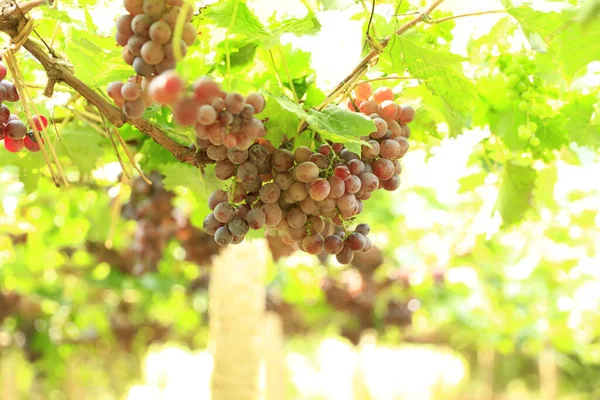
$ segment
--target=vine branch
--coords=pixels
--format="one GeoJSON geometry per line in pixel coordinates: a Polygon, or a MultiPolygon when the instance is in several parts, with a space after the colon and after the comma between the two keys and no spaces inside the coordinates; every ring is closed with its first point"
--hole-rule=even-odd
{"type": "MultiPolygon", "coordinates": [[[[170,138],[156,125],[144,119],[132,119],[125,116],[119,108],[115,106],[75,76],[69,65],[63,60],[50,55],[38,44],[30,38],[23,43],[23,47],[35,58],[40,62],[46,71],[49,81],[63,82],[75,90],[91,104],[95,106],[101,114],[114,126],[121,127],[126,123],[133,126],[143,133],[149,136],[157,143],[169,151],[181,162],[190,164],[198,167],[212,162],[204,152],[179,144],[170,138]]],[[[24,19],[23,15],[25,10],[29,10],[47,2],[40,0],[34,0],[19,4],[19,8],[11,5],[5,0],[0,2],[0,30],[12,37],[16,36],[19,32],[19,28],[23,23],[24,19]]],[[[47,94],[52,92],[48,89],[47,94]]]]}
{"type": "Polygon", "coordinates": [[[508,10],[490,10],[488,11],[476,12],[457,15],[450,16],[433,20],[425,20],[426,23],[431,24],[436,24],[444,22],[455,19],[472,16],[475,16],[491,14],[504,13],[508,12],[508,10]]]}
{"type": "MultiPolygon", "coordinates": [[[[348,82],[359,79],[366,72],[368,64],[379,56],[380,52],[376,49],[373,49],[363,57],[349,75],[338,84],[317,109],[320,111],[333,99],[339,96],[348,82]]],[[[433,10],[441,4],[445,0],[436,0],[422,12],[396,30],[395,35],[401,35],[414,26],[425,19],[433,10]]],[[[380,50],[383,50],[388,45],[392,38],[392,35],[382,40],[379,44],[380,50]]]]}

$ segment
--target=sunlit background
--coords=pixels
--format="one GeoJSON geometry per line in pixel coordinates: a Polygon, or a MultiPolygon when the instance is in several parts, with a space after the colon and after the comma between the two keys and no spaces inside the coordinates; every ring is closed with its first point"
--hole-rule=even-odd
{"type": "MultiPolygon", "coordinates": [[[[403,162],[402,185],[398,192],[376,194],[361,217],[373,226],[372,242],[386,250],[385,273],[394,278],[402,274],[413,289],[409,294],[399,289],[391,295],[409,301],[411,327],[390,330],[382,335],[367,331],[355,346],[336,329],[348,321],[338,315],[327,318],[311,307],[324,300],[318,286],[332,268],[346,281],[361,280],[334,262],[327,268],[316,258],[299,253],[270,264],[267,274],[277,294],[308,314],[309,324],[317,324],[316,332],[292,335],[284,341],[282,373],[287,399],[309,400],[478,399],[591,399],[600,397],[600,355],[598,314],[600,300],[600,162],[597,151],[571,145],[569,153],[552,164],[534,163],[540,177],[535,192],[542,199],[533,216],[511,230],[504,230],[496,205],[502,171],[487,171],[470,159],[491,132],[488,127],[464,131],[462,135],[411,148],[403,162]],[[555,394],[560,374],[568,377],[572,390],[561,396],[555,394]],[[287,270],[285,277],[274,279],[280,269],[287,270]]],[[[1,329],[0,399],[93,399],[162,400],[209,399],[213,361],[206,345],[206,325],[185,345],[172,341],[136,349],[135,354],[119,353],[110,342],[100,340],[88,350],[58,349],[60,357],[67,359],[66,380],[41,397],[34,396],[45,391],[37,382],[36,371],[21,349],[25,338],[1,329]]],[[[327,92],[353,69],[361,55],[363,22],[350,18],[364,8],[362,3],[347,8],[316,13],[322,27],[316,36],[284,36],[283,42],[311,53],[311,65],[317,73],[316,86],[327,92]]],[[[107,192],[108,198],[94,199],[95,193],[63,193],[54,198],[58,214],[49,218],[41,203],[50,203],[51,184],[40,182],[40,194],[26,194],[12,169],[0,167],[0,227],[11,225],[32,233],[43,249],[45,224],[61,224],[61,209],[80,208],[89,216],[84,201],[107,203],[120,192],[116,185],[107,192]],[[25,204],[29,210],[25,219],[19,211],[25,204]]],[[[203,321],[184,313],[206,313],[208,305],[206,293],[194,297],[191,306],[183,305],[184,287],[173,286],[172,295],[151,300],[151,311],[158,321],[183,327],[184,332],[203,321]]],[[[69,305],[59,305],[50,298],[42,304],[52,316],[51,325],[36,319],[33,330],[51,332],[49,337],[63,342],[76,335],[96,334],[80,330],[87,323],[107,324],[91,313],[88,321],[76,321],[59,332],[69,313],[69,305]]],[[[451,51],[467,57],[469,40],[482,36],[505,15],[500,13],[461,19],[452,31],[451,51]]],[[[265,24],[274,15],[304,17],[307,8],[301,0],[256,0],[248,3],[265,24]]],[[[503,9],[503,2],[447,0],[439,9],[457,14],[503,9]]],[[[109,35],[119,8],[99,7],[90,15],[96,25],[109,35]]],[[[572,83],[574,89],[584,91],[600,86],[600,61],[588,65],[588,74],[572,83]]],[[[99,183],[115,182],[121,171],[119,163],[109,160],[90,173],[99,183]]],[[[0,237],[0,266],[15,265],[16,253],[8,238],[0,237]]],[[[188,213],[198,206],[190,191],[179,187],[176,205],[188,213]]],[[[530,48],[525,36],[518,31],[508,39],[514,52],[530,48]]],[[[534,7],[559,10],[566,4],[552,1],[534,1],[534,7]]],[[[58,94],[46,104],[48,108],[64,106],[70,97],[58,94]]],[[[180,246],[169,247],[171,261],[183,265],[180,246]]],[[[8,275],[2,280],[5,288],[18,287],[17,278],[8,275]]],[[[57,280],[50,269],[38,269],[40,279],[57,280]]],[[[380,5],[377,11],[392,18],[394,6],[380,5]]],[[[116,305],[115,294],[103,293],[106,307],[116,305]]],[[[101,263],[93,272],[96,280],[108,275],[101,263]]],[[[132,286],[128,292],[134,304],[142,291],[132,286]]],[[[221,40],[223,32],[216,31],[209,41],[216,46],[221,40]]],[[[443,135],[450,129],[444,122],[436,127],[443,135]]],[[[148,279],[145,290],[159,284],[148,279]]],[[[82,222],[89,230],[96,221],[82,222]]],[[[266,373],[263,367],[261,382],[266,385],[266,373]]],[[[401,81],[401,88],[410,92],[410,87],[401,81]]],[[[61,264],[50,256],[49,265],[61,264]]]]}

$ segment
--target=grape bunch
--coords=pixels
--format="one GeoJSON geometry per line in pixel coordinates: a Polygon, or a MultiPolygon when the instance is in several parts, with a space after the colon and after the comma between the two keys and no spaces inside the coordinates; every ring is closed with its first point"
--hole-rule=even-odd
{"type": "Polygon", "coordinates": [[[363,139],[369,143],[361,147],[361,154],[352,152],[339,143],[323,143],[316,152],[305,146],[297,147],[293,152],[284,148],[276,149],[267,141],[259,139],[247,149],[205,142],[207,155],[216,162],[214,175],[221,180],[232,180],[228,191],[220,190],[213,193],[209,199],[209,208],[214,211],[204,220],[204,228],[221,245],[240,243],[250,229],[259,229],[264,226],[277,231],[286,245],[295,243],[303,250],[311,254],[327,253],[336,256],[339,263],[346,264],[352,262],[355,252],[369,251],[372,246],[368,236],[370,229],[367,224],[360,224],[352,231],[346,227],[364,208],[363,202],[371,197],[372,192],[381,188],[392,192],[399,187],[401,167],[399,160],[407,152],[409,131],[406,125],[414,118],[414,110],[409,106],[401,106],[382,100],[369,115],[374,121],[376,130],[363,139]],[[329,235],[325,234],[325,222],[329,219],[341,228],[329,235]],[[394,113],[388,110],[393,106],[394,113]]]}
{"type": "Polygon", "coordinates": [[[179,46],[182,57],[186,54],[187,48],[195,42],[197,37],[197,32],[191,21],[193,14],[193,10],[190,6],[186,15],[181,38],[175,40],[173,34],[178,17],[183,11],[184,0],[124,0],[124,6],[128,13],[119,17],[116,22],[116,33],[115,38],[118,45],[123,47],[122,57],[125,62],[133,67],[137,75],[147,77],[160,74],[165,71],[175,68],[177,60],[173,50],[174,46],[179,46]]]}
{"type": "MultiPolygon", "coordinates": [[[[11,82],[3,79],[7,76],[7,68],[5,64],[0,61],[0,141],[3,141],[5,149],[10,152],[18,152],[24,147],[30,151],[35,152],[39,151],[40,147],[32,131],[27,129],[27,125],[15,114],[12,114],[10,110],[3,102],[18,102],[20,98],[15,85],[11,82]]],[[[48,123],[47,119],[42,115],[34,115],[33,120],[36,125],[38,132],[42,130],[42,126],[47,127],[48,123]]]]}
{"type": "Polygon", "coordinates": [[[234,149],[247,150],[255,139],[262,137],[267,133],[261,119],[255,118],[255,114],[262,112],[265,106],[265,100],[263,96],[257,93],[252,93],[245,97],[239,93],[235,92],[228,93],[222,90],[219,84],[207,76],[202,77],[193,83],[191,93],[184,93],[184,83],[175,71],[168,71],[153,79],[148,88],[148,95],[152,101],[160,104],[173,106],[173,120],[177,125],[194,128],[197,141],[196,146],[205,150],[212,146],[211,152],[218,148],[219,155],[214,157],[224,160],[227,149],[234,149]]]}
{"type": "Polygon", "coordinates": [[[129,78],[127,82],[122,82],[118,81],[109,83],[107,90],[108,95],[114,100],[115,104],[122,108],[125,115],[131,118],[140,118],[146,109],[151,105],[151,101],[147,94],[150,78],[134,76],[129,78]]]}

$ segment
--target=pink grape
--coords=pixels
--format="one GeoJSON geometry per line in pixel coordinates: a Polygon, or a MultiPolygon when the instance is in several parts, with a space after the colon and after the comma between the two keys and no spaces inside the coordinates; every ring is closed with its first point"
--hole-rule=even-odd
{"type": "Polygon", "coordinates": [[[300,164],[309,160],[310,157],[313,153],[313,151],[309,148],[305,146],[300,146],[294,150],[294,159],[297,164],[300,164]]]}
{"type": "Polygon", "coordinates": [[[337,199],[343,195],[345,191],[345,186],[344,181],[343,181],[335,176],[333,176],[328,179],[328,181],[330,185],[330,192],[329,196],[334,199],[337,199]]]}
{"type": "Polygon", "coordinates": [[[329,182],[325,179],[321,178],[317,178],[308,184],[307,190],[310,197],[311,198],[316,201],[321,201],[327,198],[331,191],[331,187],[329,182]]]}
{"type": "Polygon", "coordinates": [[[223,224],[216,219],[213,213],[212,213],[205,217],[205,218],[203,222],[203,228],[206,233],[210,235],[214,235],[218,229],[225,225],[223,224]]]}
{"type": "Polygon", "coordinates": [[[227,111],[233,114],[239,114],[243,110],[245,103],[244,97],[240,94],[235,92],[231,92],[226,95],[225,99],[225,103],[227,111]]]}
{"type": "Polygon", "coordinates": [[[380,158],[373,163],[373,169],[374,173],[380,181],[384,181],[389,179],[393,176],[394,172],[394,166],[393,162],[388,159],[384,158],[380,158]]]}
{"type": "Polygon", "coordinates": [[[254,112],[258,114],[259,113],[260,113],[264,110],[265,106],[265,100],[263,96],[261,94],[257,93],[250,93],[246,98],[246,104],[250,105],[254,108],[254,112]]]}
{"type": "Polygon", "coordinates": [[[165,55],[165,51],[163,46],[156,42],[150,40],[150,41],[145,42],[140,51],[141,56],[147,64],[152,65],[156,65],[160,63],[164,59],[165,55]]]}
{"type": "Polygon", "coordinates": [[[324,243],[324,239],[320,234],[316,233],[316,234],[306,236],[302,242],[302,246],[306,252],[313,255],[317,255],[323,251],[324,243]]]}
{"type": "Polygon", "coordinates": [[[116,22],[116,29],[117,33],[124,36],[128,39],[134,33],[132,29],[132,21],[134,18],[134,16],[130,14],[126,14],[119,17],[116,22]]]}
{"type": "Polygon", "coordinates": [[[303,226],[306,222],[307,220],[307,216],[299,207],[295,207],[290,210],[289,210],[287,214],[287,218],[286,218],[289,225],[293,228],[299,228],[303,226]]]}
{"type": "Polygon", "coordinates": [[[225,246],[232,243],[233,239],[233,235],[232,234],[227,227],[223,226],[216,230],[214,237],[216,243],[222,246],[225,246]]]}
{"type": "Polygon", "coordinates": [[[287,171],[292,167],[294,162],[294,158],[293,154],[289,151],[284,149],[277,149],[272,155],[271,161],[275,170],[282,172],[287,171]]]}
{"type": "Polygon", "coordinates": [[[381,142],[380,147],[380,155],[385,158],[390,159],[395,159],[399,157],[401,151],[401,147],[399,143],[394,140],[389,139],[381,142]]]}
{"type": "Polygon", "coordinates": [[[377,189],[379,184],[379,180],[376,175],[372,173],[366,172],[360,175],[361,185],[365,190],[371,192],[377,189]]]}
{"type": "Polygon", "coordinates": [[[208,201],[209,209],[214,210],[216,206],[220,203],[229,201],[228,200],[228,196],[226,192],[222,190],[217,190],[210,195],[208,201]]]}
{"type": "Polygon", "coordinates": [[[12,152],[14,153],[19,151],[24,147],[24,143],[23,139],[17,139],[17,140],[9,138],[8,136],[4,138],[4,146],[7,151],[12,152]]]}
{"type": "Polygon", "coordinates": [[[349,180],[345,181],[345,189],[347,193],[356,193],[360,190],[361,186],[361,182],[359,178],[358,177],[353,175],[349,180]]]}
{"type": "Polygon", "coordinates": [[[357,251],[362,251],[366,244],[366,239],[361,233],[357,232],[352,232],[346,239],[346,246],[351,250],[356,252],[357,251]]]}
{"type": "Polygon", "coordinates": [[[174,104],[173,111],[173,119],[176,124],[184,126],[190,126],[194,125],[198,117],[198,106],[196,102],[193,98],[183,98],[174,104]]]}
{"type": "Polygon", "coordinates": [[[344,181],[348,180],[352,175],[352,174],[347,166],[340,165],[340,166],[335,167],[333,172],[334,172],[335,177],[336,177],[341,180],[344,181]]]}
{"type": "Polygon", "coordinates": [[[140,86],[133,82],[127,82],[122,86],[121,91],[121,95],[124,100],[129,101],[133,101],[139,98],[142,92],[140,86]]]}
{"type": "Polygon", "coordinates": [[[394,191],[398,189],[400,185],[400,179],[399,175],[394,175],[389,179],[387,180],[382,182],[382,186],[384,190],[390,191],[394,191]]]}
{"type": "Polygon", "coordinates": [[[324,239],[324,251],[331,255],[335,255],[339,254],[342,250],[344,246],[344,243],[341,237],[337,235],[331,235],[324,239]]]}
{"type": "Polygon", "coordinates": [[[367,81],[356,86],[355,90],[356,96],[358,99],[365,100],[371,97],[373,93],[372,87],[371,86],[367,81]]]}
{"type": "Polygon", "coordinates": [[[154,19],[161,17],[165,10],[166,6],[164,0],[143,0],[143,10],[145,14],[154,19]]]}
{"type": "Polygon", "coordinates": [[[220,180],[226,180],[234,176],[236,172],[236,166],[228,160],[224,160],[222,161],[218,161],[215,165],[215,176],[220,180]]]}
{"type": "Polygon", "coordinates": [[[291,197],[294,201],[301,201],[305,199],[308,195],[308,193],[305,184],[304,184],[300,182],[296,182],[291,185],[289,189],[289,193],[291,197]]]}
{"type": "Polygon", "coordinates": [[[378,112],[378,104],[373,101],[364,101],[360,104],[359,108],[360,112],[366,115],[370,115],[378,112]]]}
{"type": "Polygon", "coordinates": [[[402,106],[401,107],[401,113],[399,118],[399,122],[402,124],[407,124],[411,122],[414,118],[415,116],[415,112],[414,108],[409,105],[404,105],[402,106]]]}
{"type": "Polygon", "coordinates": [[[374,99],[377,104],[381,104],[384,101],[393,101],[395,96],[394,95],[391,89],[390,89],[386,87],[380,87],[374,91],[373,96],[374,99]]]}
{"type": "Polygon", "coordinates": [[[141,0],[124,0],[123,4],[124,4],[125,9],[131,14],[135,16],[135,15],[142,14],[143,12],[143,1],[141,0]]]}
{"type": "Polygon", "coordinates": [[[281,222],[283,216],[283,212],[278,204],[266,204],[262,206],[262,209],[265,214],[266,219],[264,224],[269,227],[273,227],[277,225],[281,222]]]}
{"type": "Polygon", "coordinates": [[[133,101],[125,101],[123,108],[123,112],[129,117],[134,119],[141,118],[146,108],[144,101],[140,96],[139,98],[133,101]]]}
{"type": "Polygon", "coordinates": [[[279,198],[281,193],[281,189],[274,183],[267,183],[261,188],[259,192],[260,198],[265,204],[269,204],[276,203],[279,198]]]}
{"type": "Polygon", "coordinates": [[[264,213],[262,209],[259,208],[249,211],[246,217],[246,221],[247,221],[250,228],[255,230],[259,229],[263,226],[265,225],[266,219],[265,213],[264,213]]]}
{"type": "Polygon", "coordinates": [[[217,205],[214,210],[214,215],[217,220],[222,223],[227,223],[233,219],[235,215],[235,210],[232,205],[226,202],[222,202],[217,205]]]}
{"type": "Polygon", "coordinates": [[[231,220],[228,224],[228,228],[231,233],[236,236],[243,236],[247,234],[249,230],[249,226],[245,219],[241,217],[237,216],[231,220]]]}
{"type": "Polygon", "coordinates": [[[163,21],[155,21],[150,27],[149,31],[149,35],[150,39],[154,42],[162,45],[166,43],[171,39],[172,31],[171,27],[167,23],[163,21]]]}
{"type": "Polygon", "coordinates": [[[345,245],[342,249],[336,256],[337,261],[341,264],[347,264],[351,263],[354,257],[354,252],[346,246],[345,245]]]}
{"type": "Polygon", "coordinates": [[[247,161],[238,166],[237,175],[238,179],[242,182],[246,182],[248,183],[254,181],[258,176],[258,171],[256,166],[250,162],[247,161]]]}

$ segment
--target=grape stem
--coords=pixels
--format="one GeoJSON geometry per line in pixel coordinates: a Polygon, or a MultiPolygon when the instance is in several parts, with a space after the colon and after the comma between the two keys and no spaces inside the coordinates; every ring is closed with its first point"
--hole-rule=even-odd
{"type": "MultiPolygon", "coordinates": [[[[196,152],[195,149],[179,144],[166,135],[164,131],[154,124],[142,118],[134,119],[125,116],[122,111],[93,89],[88,86],[74,75],[71,67],[65,60],[50,54],[54,53],[52,49],[46,51],[36,42],[29,38],[22,45],[28,52],[42,64],[50,81],[57,82],[63,82],[75,90],[91,104],[95,106],[102,115],[114,126],[120,127],[127,123],[149,136],[158,144],[166,149],[176,157],[180,162],[190,164],[198,167],[215,162],[207,156],[205,151],[196,152]]],[[[17,36],[19,32],[19,27],[25,19],[23,10],[30,10],[35,7],[46,3],[46,1],[36,0],[19,4],[19,8],[12,6],[10,0],[0,0],[0,8],[3,12],[0,16],[0,31],[8,34],[11,38],[17,36]]],[[[45,94],[52,94],[51,90],[47,87],[45,94]]]]}
{"type": "Polygon", "coordinates": [[[504,9],[502,10],[493,10],[478,12],[469,13],[457,15],[450,16],[434,20],[424,20],[425,23],[432,24],[436,24],[444,22],[455,19],[472,16],[477,16],[490,14],[505,13],[509,11],[504,9]]]}

